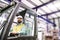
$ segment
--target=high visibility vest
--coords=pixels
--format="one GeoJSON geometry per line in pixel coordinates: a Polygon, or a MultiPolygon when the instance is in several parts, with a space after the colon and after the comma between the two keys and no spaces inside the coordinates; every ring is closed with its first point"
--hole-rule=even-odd
{"type": "Polygon", "coordinates": [[[14,25],[12,32],[15,33],[19,33],[24,26],[24,24],[20,24],[15,26],[14,25]]]}

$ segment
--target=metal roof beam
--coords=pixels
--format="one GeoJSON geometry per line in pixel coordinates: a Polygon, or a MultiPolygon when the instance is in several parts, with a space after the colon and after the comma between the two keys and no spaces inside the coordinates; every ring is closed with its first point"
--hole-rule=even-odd
{"type": "Polygon", "coordinates": [[[56,0],[52,0],[48,2],[38,6],[31,9],[37,9],[50,3],[55,1],[56,0]]]}
{"type": "Polygon", "coordinates": [[[48,16],[53,14],[57,14],[55,13],[60,12],[60,10],[50,13],[44,14],[40,16],[48,16]]]}

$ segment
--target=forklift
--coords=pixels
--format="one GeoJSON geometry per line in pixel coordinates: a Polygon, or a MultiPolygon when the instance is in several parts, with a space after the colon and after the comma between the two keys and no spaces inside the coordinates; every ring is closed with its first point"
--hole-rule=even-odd
{"type": "Polygon", "coordinates": [[[27,6],[23,3],[21,2],[16,3],[15,5],[11,5],[8,7],[8,9],[5,8],[5,9],[4,9],[1,11],[2,12],[0,17],[4,15],[2,13],[6,12],[6,11],[11,10],[10,13],[7,12],[7,13],[5,13],[6,20],[2,23],[4,25],[0,26],[0,30],[2,30],[0,35],[0,40],[37,40],[37,15],[35,11],[27,6]],[[31,26],[33,28],[31,29],[31,33],[30,34],[28,33],[26,35],[22,35],[20,34],[21,36],[10,36],[9,33],[10,32],[11,26],[13,23],[16,23],[16,22],[14,22],[14,19],[17,16],[21,15],[23,17],[23,22],[25,25],[27,25],[27,27],[29,28],[28,26],[31,26]],[[17,12],[19,10],[20,7],[24,8],[25,10],[17,12]],[[27,16],[27,13],[29,16],[27,16]],[[8,14],[8,15],[7,14],[8,14]],[[28,24],[28,25],[27,25],[28,24]]]}

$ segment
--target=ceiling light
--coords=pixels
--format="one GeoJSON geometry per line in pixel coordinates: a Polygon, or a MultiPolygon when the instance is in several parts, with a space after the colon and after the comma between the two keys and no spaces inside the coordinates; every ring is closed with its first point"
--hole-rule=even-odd
{"type": "Polygon", "coordinates": [[[0,0],[0,1],[5,3],[8,4],[10,3],[3,0],[0,0]]]}

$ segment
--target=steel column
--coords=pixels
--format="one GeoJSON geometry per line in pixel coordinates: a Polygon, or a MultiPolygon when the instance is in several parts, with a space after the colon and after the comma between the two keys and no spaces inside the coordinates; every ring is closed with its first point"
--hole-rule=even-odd
{"type": "MultiPolygon", "coordinates": [[[[53,21],[55,24],[55,19],[53,17],[53,21]]],[[[53,25],[54,29],[55,29],[56,26],[53,25]]]]}
{"type": "MultiPolygon", "coordinates": [[[[49,29],[48,26],[49,23],[47,21],[47,33],[49,29]]],[[[45,17],[48,19],[48,16],[45,17]]]]}
{"type": "Polygon", "coordinates": [[[59,38],[60,36],[60,18],[58,18],[58,22],[59,28],[59,38]]]}

